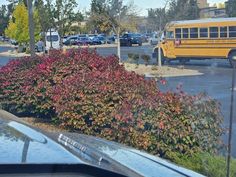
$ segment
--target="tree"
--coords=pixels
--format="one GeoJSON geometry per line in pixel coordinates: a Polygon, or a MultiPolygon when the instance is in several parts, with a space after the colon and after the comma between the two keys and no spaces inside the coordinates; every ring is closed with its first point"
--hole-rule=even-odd
{"type": "Polygon", "coordinates": [[[91,26],[93,31],[95,31],[101,33],[108,33],[112,27],[107,21],[104,21],[104,16],[103,18],[99,18],[99,16],[103,16],[107,15],[107,7],[108,1],[106,0],[92,0],[91,3],[91,9],[89,15],[90,15],[89,22],[88,22],[90,27],[91,26]]]}
{"type": "MultiPolygon", "coordinates": [[[[29,35],[28,18],[28,14],[26,6],[25,7],[24,3],[21,3],[17,5],[12,15],[12,17],[5,32],[7,36],[18,41],[19,44],[28,44],[29,42],[29,35]]],[[[40,26],[38,20],[38,14],[37,9],[35,12],[34,10],[34,14],[35,32],[35,39],[36,41],[39,40],[40,36],[40,26]]]]}
{"type": "Polygon", "coordinates": [[[92,0],[91,5],[90,15],[89,22],[91,24],[93,24],[94,32],[96,29],[96,31],[104,33],[114,32],[117,33],[117,28],[119,27],[120,28],[120,32],[125,31],[136,31],[137,29],[137,17],[136,8],[133,3],[134,2],[130,2],[126,4],[124,4],[122,0],[92,0]]]}
{"type": "Polygon", "coordinates": [[[168,13],[168,19],[169,21],[178,20],[191,20],[199,18],[199,8],[197,4],[197,0],[171,0],[169,4],[169,9],[167,13],[168,13]]]}
{"type": "Polygon", "coordinates": [[[0,35],[3,35],[6,28],[8,24],[9,18],[7,7],[6,5],[2,5],[0,8],[0,35]]]}
{"type": "Polygon", "coordinates": [[[225,3],[218,3],[217,6],[217,8],[225,8],[225,3]]]}
{"type": "Polygon", "coordinates": [[[91,9],[90,20],[94,22],[96,23],[94,24],[99,24],[99,29],[101,33],[103,31],[107,33],[113,31],[117,36],[118,41],[117,46],[117,54],[120,59],[120,44],[119,37],[122,31],[129,31],[130,29],[134,30],[134,28],[137,28],[137,23],[135,23],[135,17],[137,16],[136,9],[136,8],[132,2],[125,4],[124,5],[123,0],[93,0],[91,4],[91,9]]]}
{"type": "Polygon", "coordinates": [[[163,27],[164,29],[166,22],[167,24],[167,18],[166,9],[164,6],[163,8],[149,9],[148,10],[148,21],[151,26],[152,30],[155,31],[159,30],[159,31],[163,30],[163,27]]]}
{"type": "Polygon", "coordinates": [[[72,24],[80,22],[83,18],[82,14],[79,11],[75,12],[74,10],[77,6],[77,4],[75,0],[56,0],[55,2],[55,6],[53,10],[54,17],[56,26],[57,26],[58,30],[60,35],[64,37],[65,33],[69,31],[72,24]]]}
{"type": "MultiPolygon", "coordinates": [[[[36,1],[34,5],[35,9],[37,9],[38,13],[40,14],[38,20],[42,30],[42,32],[47,32],[49,29],[54,27],[53,17],[50,17],[50,10],[51,6],[46,4],[45,4],[43,0],[40,0],[36,1]]],[[[50,0],[49,3],[51,3],[50,0]]]]}
{"type": "Polygon", "coordinates": [[[236,17],[236,9],[235,11],[236,7],[236,0],[229,0],[225,3],[226,9],[226,14],[230,17],[236,17]]]}
{"type": "Polygon", "coordinates": [[[199,12],[200,12],[199,8],[197,4],[197,0],[189,0],[187,4],[186,10],[187,14],[186,12],[187,17],[186,18],[187,20],[191,20],[198,19],[199,17],[199,12]]]}
{"type": "Polygon", "coordinates": [[[152,9],[148,9],[148,21],[154,31],[159,30],[160,32],[164,28],[166,23],[171,21],[180,20],[190,20],[199,18],[199,9],[196,0],[166,0],[166,3],[164,7],[160,8],[152,9]],[[169,7],[168,9],[166,8],[169,7]]]}

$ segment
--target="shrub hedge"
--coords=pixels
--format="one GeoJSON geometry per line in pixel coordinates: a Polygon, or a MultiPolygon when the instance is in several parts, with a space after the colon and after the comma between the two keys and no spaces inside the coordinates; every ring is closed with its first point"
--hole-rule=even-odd
{"type": "MultiPolygon", "coordinates": [[[[200,173],[206,176],[211,177],[225,177],[226,175],[226,158],[222,156],[218,156],[207,153],[197,153],[190,156],[177,153],[173,153],[171,152],[167,154],[166,153],[166,157],[177,164],[200,173]]],[[[230,177],[235,177],[236,175],[236,159],[232,157],[231,161],[230,170],[230,177]]]]}
{"type": "Polygon", "coordinates": [[[95,50],[82,49],[78,49],[65,52],[57,51],[50,52],[50,55],[38,56],[34,58],[27,57],[13,60],[0,69],[0,95],[1,99],[0,103],[3,108],[15,113],[30,114],[42,117],[54,118],[60,125],[60,126],[91,135],[98,136],[132,146],[164,157],[168,152],[176,152],[184,154],[191,154],[204,151],[209,152],[214,152],[219,148],[220,138],[223,132],[221,125],[222,121],[219,104],[214,100],[203,94],[191,96],[186,94],[179,89],[175,92],[168,92],[164,93],[159,90],[156,81],[151,79],[146,79],[142,76],[126,71],[123,65],[120,65],[118,60],[115,56],[103,57],[98,55],[95,50]]]}

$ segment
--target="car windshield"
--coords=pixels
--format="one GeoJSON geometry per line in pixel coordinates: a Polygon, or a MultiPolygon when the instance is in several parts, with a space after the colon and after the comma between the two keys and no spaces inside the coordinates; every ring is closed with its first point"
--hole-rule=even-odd
{"type": "Polygon", "coordinates": [[[58,41],[59,40],[58,35],[50,35],[52,36],[47,36],[46,39],[48,41],[58,41]]]}
{"type": "Polygon", "coordinates": [[[125,174],[135,174],[139,176],[172,176],[163,174],[172,170],[175,177],[178,172],[185,176],[236,177],[236,35],[236,0],[86,0],[1,0],[0,5],[0,164],[28,164],[34,162],[40,164],[52,164],[63,161],[67,164],[80,162],[125,174]],[[42,143],[37,141],[43,137],[47,142],[42,143]]]}

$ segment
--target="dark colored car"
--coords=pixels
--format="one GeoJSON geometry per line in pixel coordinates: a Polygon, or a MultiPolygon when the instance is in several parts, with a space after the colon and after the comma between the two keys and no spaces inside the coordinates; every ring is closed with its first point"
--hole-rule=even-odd
{"type": "Polygon", "coordinates": [[[95,45],[101,45],[102,43],[102,42],[99,37],[94,37],[92,40],[92,44],[95,45]]]}
{"type": "Polygon", "coordinates": [[[76,42],[77,42],[77,45],[91,45],[92,44],[92,40],[88,37],[79,37],[76,42]]]}
{"type": "Polygon", "coordinates": [[[110,43],[105,37],[101,36],[96,36],[98,37],[94,37],[93,40],[92,40],[94,45],[98,45],[103,44],[110,43]]]}
{"type": "Polygon", "coordinates": [[[108,36],[108,40],[112,43],[114,43],[116,38],[115,36],[110,36],[109,38],[108,36]]]}
{"type": "Polygon", "coordinates": [[[39,130],[36,130],[27,126],[17,118],[4,111],[0,110],[0,174],[3,174],[5,177],[18,175],[21,176],[65,176],[69,177],[74,176],[92,176],[121,177],[125,176],[138,177],[144,176],[151,177],[159,177],[163,176],[168,177],[182,177],[186,176],[199,177],[202,175],[170,163],[160,158],[123,145],[98,138],[75,133],[43,133],[39,130]]]}
{"type": "Polygon", "coordinates": [[[77,45],[78,36],[71,36],[67,38],[63,43],[63,44],[68,46],[69,45],[77,45]]]}
{"type": "Polygon", "coordinates": [[[12,39],[10,39],[10,42],[11,44],[16,46],[17,44],[18,46],[18,42],[16,40],[12,39]]]}
{"type": "Polygon", "coordinates": [[[120,45],[123,46],[132,46],[134,44],[139,44],[137,45],[142,46],[142,40],[140,36],[134,33],[127,33],[123,35],[120,39],[120,45]]]}

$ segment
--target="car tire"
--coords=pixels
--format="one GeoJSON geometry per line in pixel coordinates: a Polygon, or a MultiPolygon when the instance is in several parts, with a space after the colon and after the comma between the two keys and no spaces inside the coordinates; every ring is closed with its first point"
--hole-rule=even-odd
{"type": "Polygon", "coordinates": [[[131,40],[130,42],[129,40],[127,45],[130,47],[132,46],[131,40]]]}
{"type": "Polygon", "coordinates": [[[142,43],[139,43],[139,46],[142,46],[142,43]]]}

